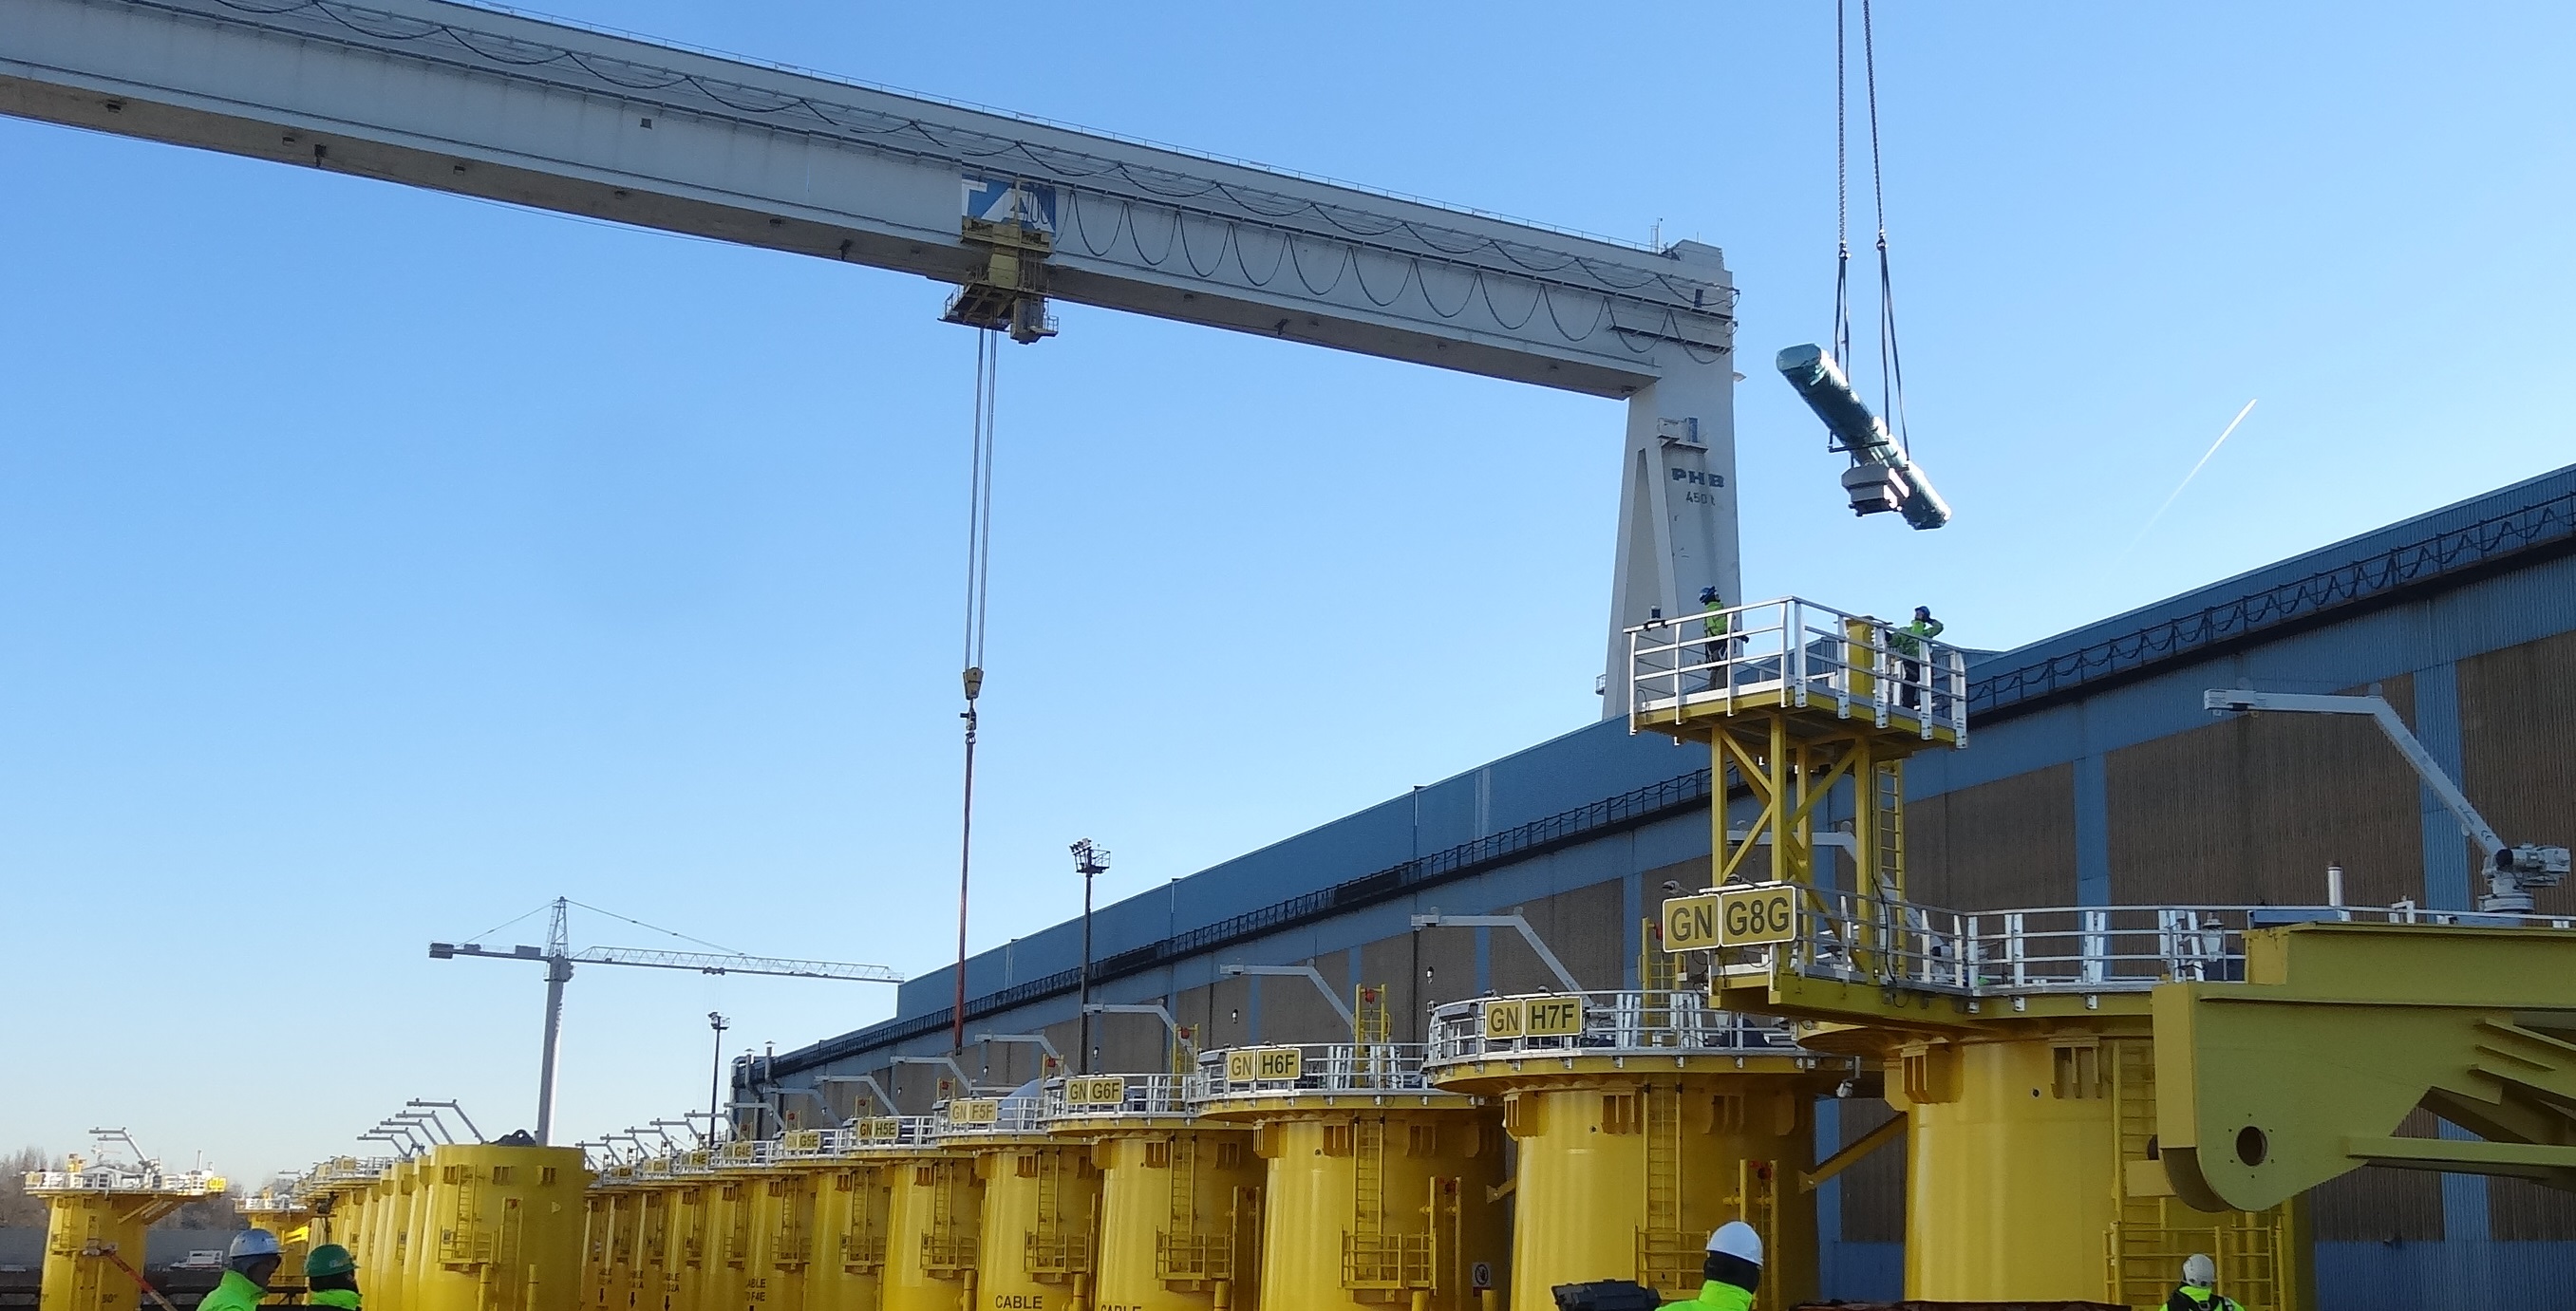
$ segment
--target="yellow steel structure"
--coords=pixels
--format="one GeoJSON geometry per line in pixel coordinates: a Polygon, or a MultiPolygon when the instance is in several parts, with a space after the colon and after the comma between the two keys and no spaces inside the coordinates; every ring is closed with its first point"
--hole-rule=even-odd
{"type": "Polygon", "coordinates": [[[621,1162],[598,1169],[585,1199],[584,1254],[580,1300],[585,1307],[629,1308],[641,1305],[637,1215],[648,1192],[638,1184],[635,1165],[621,1162]]]}
{"type": "Polygon", "coordinates": [[[850,1155],[845,1130],[804,1130],[784,1134],[775,1146],[780,1164],[810,1173],[811,1211],[805,1232],[802,1299],[814,1311],[873,1311],[879,1301],[879,1282],[886,1258],[889,1197],[886,1179],[894,1166],[855,1160],[850,1155]]]}
{"type": "Polygon", "coordinates": [[[886,1252],[878,1278],[878,1305],[882,1311],[950,1311],[977,1305],[982,1193],[972,1154],[945,1147],[937,1139],[943,1122],[929,1115],[855,1119],[842,1129],[847,1154],[884,1169],[887,1187],[886,1252]]]}
{"type": "Polygon", "coordinates": [[[567,1311],[578,1304],[583,1245],[584,1195],[592,1177],[578,1148],[441,1143],[413,1160],[416,1228],[408,1230],[405,1311],[567,1311]]]}
{"type": "Polygon", "coordinates": [[[1902,760],[1922,749],[1966,744],[1964,659],[1954,649],[1874,619],[1790,598],[1632,631],[1631,728],[1711,743],[1714,787],[1712,892],[1666,904],[1662,935],[1667,950],[1711,952],[1711,999],[1723,1010],[1796,1018],[1801,1046],[1883,1062],[1887,1101],[1904,1114],[1908,1186],[1905,1296],[1913,1299],[1974,1302],[2088,1300],[2160,1307],[2187,1253],[2206,1250],[2222,1261],[2222,1285],[2241,1303],[2297,1311],[2313,1298],[2304,1210],[2297,1202],[2255,1213],[2206,1214],[2181,1206],[2155,1166],[2156,1082],[2147,993],[2160,979],[2222,961],[2229,928],[2192,907],[1952,914],[1906,900],[1902,760]],[[1740,787],[1754,810],[1739,827],[1728,804],[1740,787]]]}
{"type": "Polygon", "coordinates": [[[721,1144],[710,1151],[709,1168],[712,1174],[701,1194],[702,1226],[696,1296],[700,1311],[718,1311],[745,1305],[750,1275],[749,1259],[755,1195],[760,1187],[752,1172],[758,1168],[758,1142],[738,1141],[721,1144]]]}
{"type": "Polygon", "coordinates": [[[2308,923],[2247,934],[2243,980],[2168,983],[2153,992],[2155,1055],[2169,1073],[2155,1116],[2162,1178],[2178,1196],[2201,1206],[2264,1206],[2364,1164],[2519,1177],[2576,1192],[2576,936],[2567,921],[2476,916],[2463,923],[2308,923]],[[2477,1141],[2395,1137],[2400,1120],[2419,1105],[2479,1135],[2477,1141]]]}
{"type": "Polygon", "coordinates": [[[145,1257],[145,1232],[149,1225],[192,1201],[224,1194],[225,1180],[203,1171],[164,1172],[155,1161],[129,1166],[103,1165],[73,1154],[62,1171],[32,1171],[23,1176],[26,1194],[44,1200],[49,1214],[41,1274],[40,1311],[134,1311],[142,1297],[136,1282],[145,1257]]]}
{"type": "Polygon", "coordinates": [[[1761,1233],[1768,1258],[1756,1307],[1776,1311],[1817,1296],[1817,1233],[1814,1203],[1799,1186],[1813,1144],[1813,1100],[1857,1073],[1855,1062],[1800,1050],[1780,1025],[1712,1010],[1696,993],[1658,990],[1491,998],[1452,1003],[1436,1009],[1426,1069],[1435,1085],[1500,1102],[1503,1126],[1518,1147],[1509,1298],[1518,1307],[1549,1307],[1555,1285],[1631,1277],[1669,1299],[1693,1298],[1700,1287],[1705,1239],[1720,1224],[1743,1219],[1761,1233]]]}
{"type": "Polygon", "coordinates": [[[1254,1124],[1256,1152],[1266,1165],[1261,1300],[1264,1306],[1302,1310],[1399,1306],[1418,1311],[1464,1311],[1497,1303],[1509,1250],[1509,1225],[1500,1200],[1504,1175],[1503,1136],[1497,1110],[1475,1096],[1432,1088],[1423,1077],[1421,1044],[1348,1044],[1213,1051],[1202,1057],[1197,1107],[1206,1117],[1254,1124]]]}
{"type": "Polygon", "coordinates": [[[1090,1304],[1107,1311],[1253,1311],[1261,1305],[1263,1171],[1248,1128],[1195,1115],[1187,1094],[1195,1076],[1158,1073],[1084,1076],[1048,1080],[1040,1115],[1049,1133],[1067,1143],[1084,1144],[1099,1175],[1099,1207],[1090,1304]]]}
{"type": "Polygon", "coordinates": [[[1087,1145],[1050,1135],[1042,1119],[1042,1096],[1035,1092],[1018,1096],[952,1099],[938,1108],[941,1145],[971,1154],[982,1195],[977,1282],[981,1306],[1026,1311],[1090,1307],[1095,1266],[1095,1235],[1101,1202],[1101,1174],[1087,1145]]]}
{"type": "Polygon", "coordinates": [[[695,1149],[636,1163],[636,1184],[644,1199],[636,1214],[639,1288],[642,1305],[655,1311],[694,1311],[703,1305],[699,1297],[705,1267],[707,1206],[714,1187],[712,1149],[695,1149]]]}
{"type": "Polygon", "coordinates": [[[1755,803],[1739,827],[1722,785],[1712,808],[1713,886],[1755,881],[1810,886],[1835,884],[1830,867],[1819,880],[1819,831],[1831,798],[1843,796],[1847,834],[1855,889],[1866,896],[1903,899],[1903,760],[1924,748],[1965,745],[1964,664],[1952,649],[1904,634],[1880,621],[1788,598],[1632,631],[1631,725],[1710,745],[1712,780],[1733,779],[1755,803]]]}

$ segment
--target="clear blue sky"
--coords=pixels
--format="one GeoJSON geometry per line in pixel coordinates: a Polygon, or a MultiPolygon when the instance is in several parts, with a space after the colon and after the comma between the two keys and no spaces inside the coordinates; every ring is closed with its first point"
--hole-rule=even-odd
{"type": "MultiPolygon", "coordinates": [[[[0,849],[10,941],[0,956],[0,1143],[74,1147],[95,1122],[248,1175],[317,1158],[409,1096],[462,1098],[489,1126],[526,1120],[540,983],[529,967],[426,961],[422,942],[482,930],[559,892],[751,951],[937,968],[953,935],[959,598],[971,344],[928,282],[14,121],[0,125],[0,849]]],[[[1835,459],[1767,367],[1738,392],[1747,587],[1888,612],[1928,601],[1970,645],[2010,646],[2543,470],[2576,452],[2559,392],[2570,341],[2570,12],[2557,6],[1888,4],[1879,16],[1890,201],[1918,452],[1960,513],[1937,535],[1839,511],[1835,459]],[[2241,405],[2255,413],[2133,552],[2140,528],[2241,405]]],[[[1118,853],[1104,895],[1125,895],[1589,721],[1605,614],[1620,411],[1608,403],[1066,306],[1060,339],[1005,352],[975,945],[999,944],[1077,909],[1064,844],[1091,835],[1118,853]],[[1214,664],[1185,644],[1215,610],[1253,633],[1214,664]]],[[[1631,238],[1696,236],[1725,248],[1740,284],[1744,360],[1826,331],[1832,255],[1830,9],[1821,5],[1090,5],[1038,17],[1006,58],[938,7],[553,1],[575,17],[1631,238]]],[[[573,985],[560,1122],[574,1137],[703,1104],[711,1006],[737,1016],[734,1045],[797,1045],[886,1015],[890,989],[589,969],[573,985]]],[[[591,919],[579,941],[650,942],[638,929],[591,919]]]]}

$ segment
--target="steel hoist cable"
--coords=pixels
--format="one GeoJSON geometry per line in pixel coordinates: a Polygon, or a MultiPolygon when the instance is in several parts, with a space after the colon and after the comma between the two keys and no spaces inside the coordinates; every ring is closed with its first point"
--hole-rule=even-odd
{"type": "MultiPolygon", "coordinates": [[[[1878,266],[1878,343],[1881,377],[1881,414],[1888,420],[1897,449],[1911,457],[1910,438],[1906,420],[1887,228],[1880,123],[1875,79],[1874,26],[1871,0],[1859,0],[1864,70],[1864,86],[1878,266]]],[[[1835,50],[1837,188],[1837,255],[1833,336],[1835,358],[1850,368],[1850,346],[1848,210],[1849,206],[1847,0],[1836,0],[1835,50]]]]}
{"type": "Polygon", "coordinates": [[[952,1050],[962,1050],[965,1016],[968,915],[971,869],[975,763],[979,724],[978,701],[983,680],[991,532],[991,505],[999,334],[990,330],[976,332],[976,362],[970,468],[970,505],[964,613],[963,694],[964,747],[956,965],[951,1028],[952,1050]]]}

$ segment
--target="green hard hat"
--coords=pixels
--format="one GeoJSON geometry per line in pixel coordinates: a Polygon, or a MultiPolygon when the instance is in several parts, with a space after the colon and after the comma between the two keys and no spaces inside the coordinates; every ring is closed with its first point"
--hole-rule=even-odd
{"type": "Polygon", "coordinates": [[[308,1277],[318,1277],[351,1274],[357,1269],[354,1258],[347,1248],[338,1244],[323,1244],[312,1249],[306,1257],[304,1271],[308,1277]]]}

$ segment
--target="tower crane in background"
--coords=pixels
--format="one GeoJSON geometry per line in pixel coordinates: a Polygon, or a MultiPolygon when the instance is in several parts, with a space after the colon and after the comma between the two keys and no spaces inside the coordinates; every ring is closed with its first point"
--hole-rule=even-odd
{"type": "MultiPolygon", "coordinates": [[[[431,942],[428,955],[440,961],[462,957],[540,962],[546,966],[546,1004],[536,1120],[533,1135],[540,1146],[549,1143],[564,992],[576,964],[616,965],[691,971],[706,974],[744,974],[881,983],[901,983],[904,976],[886,966],[765,957],[730,952],[707,953],[610,946],[569,948],[568,911],[574,903],[560,896],[552,901],[546,947],[518,945],[505,950],[488,949],[476,943],[431,942]]],[[[626,919],[587,905],[582,908],[626,919]]]]}

